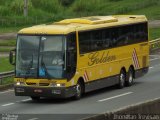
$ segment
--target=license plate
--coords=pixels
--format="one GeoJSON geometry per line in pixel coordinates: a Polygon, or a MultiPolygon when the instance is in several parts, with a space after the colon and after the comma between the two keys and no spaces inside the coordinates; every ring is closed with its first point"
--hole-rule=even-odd
{"type": "Polygon", "coordinates": [[[42,93],[42,90],[40,89],[35,89],[34,92],[38,93],[42,93]]]}

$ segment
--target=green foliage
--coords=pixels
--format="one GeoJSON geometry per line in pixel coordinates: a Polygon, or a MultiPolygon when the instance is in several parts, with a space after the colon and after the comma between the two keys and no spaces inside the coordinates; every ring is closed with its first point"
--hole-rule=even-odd
{"type": "Polygon", "coordinates": [[[68,6],[72,4],[75,0],[59,0],[60,3],[64,6],[68,6]]]}
{"type": "Polygon", "coordinates": [[[0,47],[0,52],[8,52],[13,48],[4,47],[0,47]]]}
{"type": "Polygon", "coordinates": [[[9,12],[7,7],[1,6],[0,7],[0,16],[8,16],[12,14],[9,12]]]}
{"type": "Polygon", "coordinates": [[[4,5],[12,2],[12,0],[0,0],[0,5],[4,5]]]}
{"type": "Polygon", "coordinates": [[[21,27],[23,26],[19,27],[8,27],[4,26],[3,28],[1,25],[0,29],[0,33],[10,33],[15,32],[15,33],[19,30],[25,27],[26,26],[21,27]]]}
{"type": "Polygon", "coordinates": [[[108,0],[111,2],[116,2],[121,1],[123,0],[108,0]]]}
{"type": "Polygon", "coordinates": [[[106,15],[123,14],[141,14],[145,15],[150,19],[160,19],[160,10],[159,8],[160,4],[160,0],[29,0],[29,8],[28,17],[23,17],[24,0],[0,0],[0,27],[4,28],[5,27],[15,27],[28,26],[37,24],[41,24],[51,22],[57,21],[66,18],[70,18],[86,16],[106,15]]]}
{"type": "Polygon", "coordinates": [[[34,7],[48,12],[53,13],[59,12],[62,7],[59,2],[58,0],[32,0],[32,3],[34,7]]]}
{"type": "MultiPolygon", "coordinates": [[[[160,2],[159,0],[143,0],[139,1],[133,0],[101,0],[76,0],[70,9],[73,9],[71,10],[75,16],[78,12],[78,17],[79,15],[81,16],[98,15],[104,15],[121,14],[129,14],[134,11],[137,11],[142,9],[149,8],[153,6],[157,8],[158,10],[158,5],[160,2]]],[[[148,14],[148,11],[144,11],[144,12],[140,14],[148,14]]]]}
{"type": "MultiPolygon", "coordinates": [[[[23,15],[24,3],[24,1],[22,0],[14,0],[10,3],[12,4],[8,4],[8,8],[12,9],[10,10],[12,11],[17,15],[23,15]]],[[[32,2],[29,0],[28,1],[28,8],[31,9],[32,7],[32,2]]]]}
{"type": "Polygon", "coordinates": [[[6,77],[8,78],[3,78],[2,81],[2,85],[6,85],[14,83],[14,78],[12,77],[6,77]]]}
{"type": "Polygon", "coordinates": [[[15,46],[16,44],[16,40],[0,40],[0,46],[15,46]]]}
{"type": "Polygon", "coordinates": [[[14,69],[14,67],[15,66],[11,65],[10,66],[9,59],[8,57],[2,57],[4,58],[0,57],[0,64],[1,68],[0,66],[0,72],[10,71],[14,69]]]}
{"type": "Polygon", "coordinates": [[[155,38],[160,38],[160,28],[151,28],[149,29],[150,35],[150,40],[157,39],[155,38]]]}
{"type": "MultiPolygon", "coordinates": [[[[157,1],[155,0],[144,0],[146,1],[136,2],[124,3],[125,6],[119,6],[115,13],[118,14],[123,14],[128,13],[133,11],[142,9],[147,8],[151,6],[155,6],[157,3],[157,1]]],[[[120,4],[122,2],[121,0],[120,4]]]]}
{"type": "MultiPolygon", "coordinates": [[[[76,1],[75,2],[72,7],[73,8],[71,8],[74,13],[74,14],[80,16],[78,15],[82,16],[95,15],[98,13],[98,10],[103,4],[100,3],[104,0],[99,1],[101,0],[86,0],[88,1],[84,0],[78,0],[76,1]]],[[[104,10],[102,9],[101,9],[102,11],[104,10]]]]}

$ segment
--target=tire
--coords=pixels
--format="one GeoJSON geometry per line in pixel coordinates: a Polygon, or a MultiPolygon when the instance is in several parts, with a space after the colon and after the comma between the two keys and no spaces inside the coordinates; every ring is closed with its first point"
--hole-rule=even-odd
{"type": "Polygon", "coordinates": [[[129,68],[128,75],[126,82],[126,86],[130,86],[133,85],[134,77],[134,70],[131,68],[129,68]]]}
{"type": "Polygon", "coordinates": [[[119,75],[119,79],[118,88],[120,89],[124,88],[126,79],[126,74],[124,70],[121,70],[120,74],[119,75]]]}
{"type": "Polygon", "coordinates": [[[40,97],[31,96],[31,98],[33,101],[37,101],[40,100],[40,97]]]}
{"type": "Polygon", "coordinates": [[[76,93],[74,97],[76,100],[79,100],[82,96],[83,91],[82,93],[83,90],[83,87],[81,83],[82,82],[78,82],[76,86],[76,93]]]}

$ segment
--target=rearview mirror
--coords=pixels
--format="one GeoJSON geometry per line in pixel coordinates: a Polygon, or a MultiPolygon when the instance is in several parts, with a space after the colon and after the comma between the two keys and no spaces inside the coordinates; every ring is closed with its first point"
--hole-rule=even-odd
{"type": "Polygon", "coordinates": [[[15,55],[16,49],[14,49],[10,51],[9,57],[9,61],[11,65],[15,65],[15,55]]]}

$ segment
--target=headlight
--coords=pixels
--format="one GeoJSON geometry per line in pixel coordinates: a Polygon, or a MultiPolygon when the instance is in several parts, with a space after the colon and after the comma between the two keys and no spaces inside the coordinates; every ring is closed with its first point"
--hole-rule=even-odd
{"type": "Polygon", "coordinates": [[[61,87],[61,84],[56,84],[57,87],[61,87]]]}
{"type": "Polygon", "coordinates": [[[57,83],[52,83],[51,86],[56,87],[65,87],[65,84],[63,83],[59,83],[55,84],[57,83]]]}
{"type": "Polygon", "coordinates": [[[24,85],[24,82],[16,82],[16,85],[24,85]]]}

